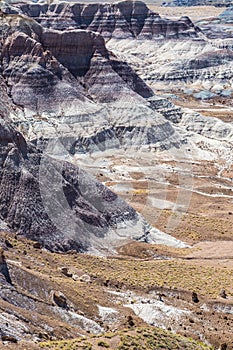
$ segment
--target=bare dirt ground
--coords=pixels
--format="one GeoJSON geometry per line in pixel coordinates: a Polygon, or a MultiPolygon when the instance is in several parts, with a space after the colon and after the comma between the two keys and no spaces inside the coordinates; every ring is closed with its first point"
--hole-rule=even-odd
{"type": "Polygon", "coordinates": [[[175,101],[173,98],[173,101],[176,105],[185,108],[189,108],[199,113],[209,117],[214,117],[219,119],[225,122],[233,122],[233,107],[232,98],[217,97],[207,100],[198,100],[191,96],[185,95],[177,91],[172,91],[170,92],[179,97],[175,101]]]}
{"type": "Polygon", "coordinates": [[[151,2],[146,2],[150,9],[151,9],[155,12],[159,13],[161,16],[165,17],[174,18],[172,17],[179,18],[183,16],[187,16],[191,18],[191,20],[195,22],[201,19],[211,18],[216,17],[221,13],[223,12],[225,8],[223,7],[219,8],[212,6],[204,6],[182,7],[168,7],[158,6],[158,5],[151,2]]]}
{"type": "Polygon", "coordinates": [[[129,161],[120,159],[116,155],[111,165],[112,171],[98,177],[100,181],[104,181],[105,184],[120,195],[145,217],[150,224],[166,232],[169,232],[177,238],[191,244],[203,241],[233,241],[232,231],[233,224],[232,201],[233,197],[231,176],[233,168],[224,170],[224,164],[215,164],[215,162],[199,161],[192,161],[191,168],[187,168],[187,164],[163,159],[156,159],[156,154],[144,156],[139,154],[129,161]],[[186,172],[187,178],[185,183],[182,177],[186,172]],[[169,228],[169,224],[173,223],[173,229],[169,228]],[[140,167],[138,164],[140,158],[140,167]],[[222,171],[219,171],[223,165],[222,171]]]}
{"type": "Polygon", "coordinates": [[[207,266],[218,267],[222,267],[228,269],[233,269],[233,241],[219,241],[217,242],[201,242],[193,245],[192,252],[185,257],[191,259],[194,263],[207,266]]]}

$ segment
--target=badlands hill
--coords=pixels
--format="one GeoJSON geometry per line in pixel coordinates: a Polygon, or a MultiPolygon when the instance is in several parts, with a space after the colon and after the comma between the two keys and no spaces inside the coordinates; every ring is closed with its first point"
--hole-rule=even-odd
{"type": "MultiPolygon", "coordinates": [[[[61,32],[54,30],[46,30],[33,20],[17,15],[2,15],[1,67],[2,71],[1,86],[2,105],[1,133],[1,218],[15,231],[39,242],[44,246],[52,250],[66,251],[72,249],[79,251],[111,249],[118,245],[117,241],[123,241],[133,238],[148,240],[149,234],[157,235],[160,241],[160,232],[153,229],[130,207],[112,192],[81,170],[65,160],[66,154],[65,148],[68,143],[70,151],[83,153],[85,149],[94,150],[116,147],[134,140],[139,135],[137,143],[161,142],[161,144],[176,144],[175,132],[166,119],[146,106],[143,98],[153,97],[153,92],[125,62],[121,62],[107,50],[103,38],[93,32],[82,30],[70,30],[61,32]],[[127,121],[123,126],[121,121],[116,122],[111,114],[112,121],[106,129],[106,122],[109,118],[108,112],[100,103],[113,103],[112,110],[116,100],[124,99],[125,94],[137,107],[134,117],[135,122],[127,121]],[[40,149],[46,149],[42,156],[36,147],[26,142],[22,135],[12,127],[9,116],[21,130],[29,129],[29,136],[40,149]],[[153,125],[148,125],[148,120],[139,128],[138,121],[143,109],[153,125]],[[63,137],[58,138],[63,130],[63,137]],[[58,128],[54,127],[53,123],[57,124],[58,128]]],[[[177,240],[171,238],[171,244],[179,244],[177,240]]],[[[170,237],[164,235],[164,239],[170,241],[170,237]]]]}
{"type": "Polygon", "coordinates": [[[166,90],[168,85],[176,87],[178,83],[181,89],[189,91],[193,90],[193,94],[201,92],[200,98],[207,99],[222,93],[231,96],[232,67],[232,29],[219,25],[209,26],[198,22],[197,26],[186,16],[176,19],[168,19],[151,10],[142,2],[125,1],[107,4],[63,3],[55,2],[50,5],[42,4],[17,4],[7,10],[8,12],[24,14],[36,20],[44,27],[64,31],[68,28],[89,30],[100,33],[106,40],[107,48],[132,66],[143,80],[149,85],[165,85],[166,90]],[[209,87],[205,82],[208,76],[209,87]],[[153,64],[149,63],[154,56],[153,64]],[[201,93],[207,89],[208,93],[201,93]],[[152,39],[154,44],[150,45],[152,39]]]}
{"type": "Polygon", "coordinates": [[[5,120],[1,119],[1,141],[0,145],[1,163],[0,182],[1,204],[0,209],[1,217],[12,230],[29,238],[36,240],[50,250],[65,251],[73,249],[82,252],[91,249],[99,249],[103,248],[110,249],[117,245],[117,241],[123,235],[123,239],[140,237],[146,233],[139,217],[136,212],[114,194],[83,171],[69,163],[64,163],[48,158],[44,160],[45,164],[42,168],[41,155],[34,146],[27,144],[22,135],[12,128],[5,120]],[[48,208],[49,199],[53,201],[52,207],[48,208]],[[41,173],[39,174],[39,165],[41,165],[41,173]],[[65,192],[62,200],[61,192],[65,192]],[[122,233],[120,228],[123,224],[122,233]],[[136,230],[138,221],[139,226],[136,230]]]}
{"type": "Polygon", "coordinates": [[[91,4],[81,3],[64,3],[55,2],[49,5],[31,4],[17,5],[17,11],[35,19],[43,26],[49,28],[64,30],[71,27],[77,29],[86,29],[98,32],[106,39],[115,38],[121,39],[130,38],[134,38],[145,39],[169,37],[173,38],[184,37],[196,37],[195,27],[187,17],[183,17],[178,20],[173,20],[161,18],[158,13],[152,11],[141,1],[122,1],[120,2],[105,4],[95,3],[91,4]]]}
{"type": "Polygon", "coordinates": [[[153,95],[151,90],[134,72],[128,65],[121,62],[105,48],[104,39],[99,35],[89,31],[81,30],[71,30],[60,32],[53,30],[45,30],[34,21],[18,15],[3,15],[1,23],[2,28],[1,33],[3,39],[1,51],[2,73],[10,86],[15,85],[11,90],[12,97],[15,103],[33,109],[38,102],[38,107],[47,100],[46,110],[52,109],[69,95],[70,99],[77,99],[80,103],[85,102],[85,97],[89,97],[98,101],[104,101],[115,100],[125,93],[135,92],[145,98],[153,95]],[[39,101],[40,93],[44,97],[43,102],[39,101]],[[106,93],[111,83],[111,94],[106,93]],[[106,74],[106,78],[102,75],[103,70],[106,74]],[[28,99],[27,92],[31,95],[28,99]],[[35,100],[38,95],[38,101],[35,100]]]}

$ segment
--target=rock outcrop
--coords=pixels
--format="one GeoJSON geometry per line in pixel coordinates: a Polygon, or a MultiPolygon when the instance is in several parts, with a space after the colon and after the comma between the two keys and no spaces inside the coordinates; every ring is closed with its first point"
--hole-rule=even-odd
{"type": "Polygon", "coordinates": [[[131,38],[148,39],[174,38],[183,37],[193,37],[197,36],[196,29],[190,19],[183,17],[178,20],[171,20],[159,17],[159,14],[152,11],[141,1],[120,1],[122,2],[104,4],[100,3],[84,4],[86,3],[53,3],[49,5],[45,4],[25,4],[17,5],[19,12],[35,19],[44,27],[62,30],[69,28],[78,29],[86,29],[100,33],[106,39],[114,38],[121,39],[131,38]]]}
{"type": "Polygon", "coordinates": [[[10,284],[12,284],[12,283],[9,271],[5,257],[3,248],[1,246],[0,248],[0,280],[1,284],[5,284],[6,282],[10,284]]]}

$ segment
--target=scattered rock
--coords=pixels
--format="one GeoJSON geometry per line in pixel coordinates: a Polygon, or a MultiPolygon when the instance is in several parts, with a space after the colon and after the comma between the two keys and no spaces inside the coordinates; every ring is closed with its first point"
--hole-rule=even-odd
{"type": "Polygon", "coordinates": [[[199,301],[198,297],[196,292],[192,292],[192,300],[194,303],[198,303],[199,301]]]}
{"type": "Polygon", "coordinates": [[[60,270],[64,275],[67,275],[68,272],[68,268],[66,267],[61,267],[60,270]]]}
{"type": "Polygon", "coordinates": [[[46,339],[46,340],[50,338],[48,334],[49,333],[43,332],[39,332],[38,337],[41,339],[46,339]]]}
{"type": "Polygon", "coordinates": [[[2,342],[3,341],[14,343],[17,343],[18,341],[14,336],[8,335],[2,335],[1,340],[2,338],[2,342]]]}
{"type": "Polygon", "coordinates": [[[54,304],[62,308],[67,309],[69,308],[67,302],[67,300],[63,293],[58,291],[53,291],[52,294],[52,300],[54,304]]]}
{"type": "Polygon", "coordinates": [[[225,289],[222,289],[219,295],[220,297],[226,299],[227,297],[227,295],[225,289]]]}
{"type": "Polygon", "coordinates": [[[130,314],[127,319],[127,322],[130,327],[132,327],[136,324],[135,323],[132,316],[130,314]]]}
{"type": "Polygon", "coordinates": [[[9,248],[13,248],[13,246],[9,240],[7,239],[5,239],[5,245],[9,248]]]}
{"type": "Polygon", "coordinates": [[[83,282],[89,283],[91,280],[90,276],[87,274],[82,275],[79,279],[79,280],[83,282]]]}
{"type": "Polygon", "coordinates": [[[66,267],[61,267],[60,269],[61,273],[68,277],[72,277],[72,273],[70,273],[68,268],[66,267]]]}
{"type": "Polygon", "coordinates": [[[34,244],[33,242],[33,248],[37,249],[41,249],[42,247],[40,243],[39,242],[35,242],[34,244]]]}
{"type": "Polygon", "coordinates": [[[110,280],[108,279],[104,282],[104,286],[108,287],[110,282],[110,280]]]}
{"type": "Polygon", "coordinates": [[[158,296],[158,300],[162,302],[164,302],[163,298],[162,297],[166,295],[159,293],[158,296]]]}
{"type": "Polygon", "coordinates": [[[72,274],[72,278],[74,281],[78,281],[79,280],[79,276],[76,274],[72,274]]]}

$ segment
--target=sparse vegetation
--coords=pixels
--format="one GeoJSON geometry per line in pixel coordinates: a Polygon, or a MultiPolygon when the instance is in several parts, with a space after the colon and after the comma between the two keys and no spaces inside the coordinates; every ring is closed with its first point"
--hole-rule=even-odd
{"type": "MultiPolygon", "coordinates": [[[[211,350],[213,348],[199,342],[195,342],[194,340],[187,338],[156,328],[151,328],[137,328],[130,331],[129,330],[113,333],[110,342],[110,344],[106,342],[106,338],[104,334],[101,336],[101,340],[97,337],[88,338],[88,346],[93,346],[89,349],[110,348],[116,350],[134,350],[138,349],[143,350],[175,350],[211,350]]],[[[87,341],[80,338],[68,341],[52,342],[45,342],[40,344],[41,348],[55,350],[75,350],[88,349],[90,348],[85,348],[87,341]]]]}

